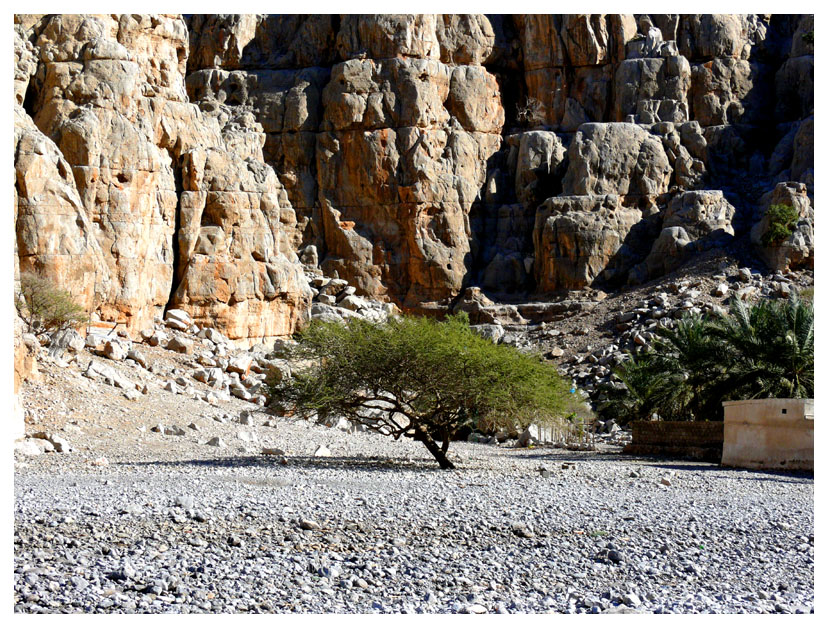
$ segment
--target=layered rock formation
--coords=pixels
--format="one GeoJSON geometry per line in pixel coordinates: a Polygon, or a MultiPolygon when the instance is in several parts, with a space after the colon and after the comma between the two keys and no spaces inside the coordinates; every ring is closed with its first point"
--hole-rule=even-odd
{"type": "MultiPolygon", "coordinates": [[[[361,293],[412,309],[445,309],[470,285],[510,298],[595,285],[646,281],[674,269],[695,253],[747,233],[762,217],[763,197],[780,184],[813,202],[813,16],[747,15],[325,15],[101,16],[50,15],[15,17],[15,138],[17,243],[20,266],[46,272],[105,320],[117,320],[136,332],[169,307],[187,310],[200,326],[216,326],[241,343],[290,334],[308,314],[310,294],[298,257],[350,282],[361,293]]],[[[812,261],[812,240],[803,235],[782,258],[812,261]]]]}

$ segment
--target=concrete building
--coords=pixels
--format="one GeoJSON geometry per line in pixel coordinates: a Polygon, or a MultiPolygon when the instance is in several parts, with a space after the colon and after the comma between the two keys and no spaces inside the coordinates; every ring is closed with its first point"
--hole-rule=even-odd
{"type": "Polygon", "coordinates": [[[724,438],[721,464],[725,466],[765,469],[814,470],[813,399],[757,399],[749,400],[724,402],[724,438]]]}

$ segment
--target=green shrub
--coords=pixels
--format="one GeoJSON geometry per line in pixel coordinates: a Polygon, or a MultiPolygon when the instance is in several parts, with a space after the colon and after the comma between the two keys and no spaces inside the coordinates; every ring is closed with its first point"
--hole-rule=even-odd
{"type": "Polygon", "coordinates": [[[280,410],[306,417],[340,416],[396,438],[404,436],[420,440],[443,468],[454,468],[446,456],[450,441],[464,428],[485,429],[524,427],[531,423],[566,426],[572,421],[565,417],[582,408],[582,403],[553,367],[536,355],[525,354],[511,347],[495,344],[478,336],[469,326],[467,315],[461,314],[440,322],[428,318],[398,317],[380,325],[352,318],[347,324],[313,322],[301,335],[291,358],[305,360],[306,368],[297,370],[290,379],[274,378],[267,380],[274,403],[280,410]]]}
{"type": "Polygon", "coordinates": [[[614,392],[602,411],[614,415],[620,422],[650,418],[655,415],[664,420],[722,420],[722,401],[741,399],[770,398],[812,398],[814,394],[814,307],[794,296],[787,301],[763,301],[753,304],[737,301],[732,304],[730,314],[718,320],[697,315],[683,318],[673,330],[660,328],[649,350],[634,356],[613,371],[625,388],[614,392]]]}
{"type": "Polygon", "coordinates": [[[20,275],[20,298],[17,303],[20,316],[26,323],[30,331],[40,331],[49,332],[67,329],[86,322],[88,318],[83,308],[75,302],[70,293],[58,287],[51,280],[33,273],[25,272],[20,275]]]}
{"type": "Polygon", "coordinates": [[[778,246],[790,236],[799,218],[799,214],[795,208],[789,205],[771,205],[768,209],[766,215],[768,218],[768,227],[761,239],[763,245],[767,247],[778,246]]]}

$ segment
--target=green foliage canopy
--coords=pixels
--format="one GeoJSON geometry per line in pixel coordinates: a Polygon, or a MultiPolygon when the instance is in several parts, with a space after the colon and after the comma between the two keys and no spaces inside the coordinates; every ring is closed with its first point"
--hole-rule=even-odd
{"type": "Polygon", "coordinates": [[[443,468],[454,468],[446,456],[449,444],[459,430],[467,426],[484,429],[554,423],[579,408],[579,401],[552,365],[543,362],[540,356],[525,354],[511,347],[495,344],[477,335],[468,325],[468,316],[461,314],[440,322],[427,318],[395,317],[380,325],[353,318],[347,324],[314,322],[300,336],[298,345],[291,357],[304,362],[306,368],[296,369],[292,378],[272,378],[268,380],[272,397],[281,410],[309,417],[341,416],[397,438],[404,436],[421,440],[443,468]]]}
{"type": "Polygon", "coordinates": [[[19,314],[31,331],[37,330],[49,332],[64,330],[82,323],[88,320],[86,313],[82,307],[76,303],[70,293],[58,287],[50,280],[34,273],[25,272],[20,274],[20,298],[17,304],[19,314]]]}
{"type": "Polygon", "coordinates": [[[814,306],[794,296],[788,301],[765,300],[752,304],[737,300],[732,304],[728,315],[718,319],[696,315],[684,317],[673,329],[660,328],[649,350],[635,355],[613,371],[626,388],[609,401],[606,410],[623,422],[651,417],[655,413],[663,420],[721,420],[723,400],[773,398],[812,398],[814,394],[814,306]]]}
{"type": "Polygon", "coordinates": [[[799,214],[795,208],[789,205],[771,205],[766,212],[768,219],[768,227],[761,239],[763,245],[767,247],[778,246],[790,236],[799,218],[799,214]]]}

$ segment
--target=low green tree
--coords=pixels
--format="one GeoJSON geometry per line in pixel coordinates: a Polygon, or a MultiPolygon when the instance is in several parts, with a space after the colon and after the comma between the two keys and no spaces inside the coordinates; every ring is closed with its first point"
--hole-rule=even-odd
{"type": "Polygon", "coordinates": [[[34,273],[24,271],[20,276],[20,293],[17,303],[18,312],[31,331],[53,332],[71,328],[87,321],[88,317],[83,307],[77,304],[70,293],[55,285],[53,281],[34,273]]]}
{"type": "Polygon", "coordinates": [[[584,407],[554,368],[539,357],[481,338],[469,327],[467,315],[461,314],[440,322],[427,318],[395,317],[380,325],[352,318],[347,324],[314,322],[302,333],[291,357],[307,366],[295,370],[291,378],[270,378],[268,382],[274,405],[283,411],[307,417],[340,416],[396,438],[404,436],[421,441],[443,469],[455,468],[447,456],[450,442],[462,428],[469,426],[479,429],[523,427],[532,423],[565,425],[566,417],[584,407]]]}

